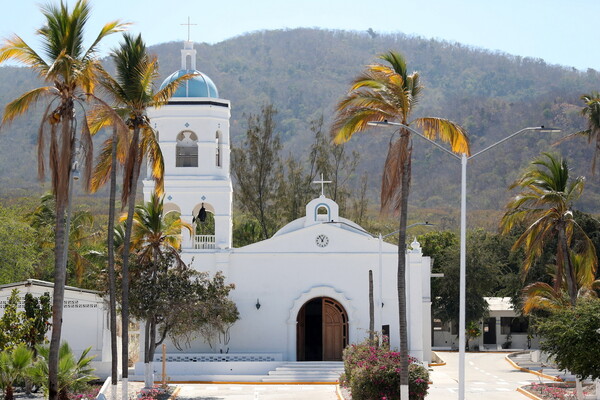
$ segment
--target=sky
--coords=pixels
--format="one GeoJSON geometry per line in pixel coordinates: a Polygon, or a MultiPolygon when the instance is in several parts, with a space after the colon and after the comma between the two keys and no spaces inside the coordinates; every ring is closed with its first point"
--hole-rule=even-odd
{"type": "MultiPolygon", "coordinates": [[[[252,31],[303,27],[363,31],[370,28],[379,33],[401,33],[459,43],[485,49],[517,55],[544,59],[547,63],[568,66],[584,71],[590,68],[600,70],[600,33],[596,22],[600,14],[600,0],[380,0],[375,2],[350,0],[228,0],[223,1],[185,0],[89,0],[93,11],[88,30],[89,40],[95,37],[104,23],[117,19],[131,23],[130,32],[141,33],[148,45],[187,39],[188,29],[185,25],[190,17],[190,35],[193,41],[214,44],[252,31]]],[[[44,24],[39,6],[48,2],[33,0],[3,0],[3,10],[0,16],[0,37],[4,39],[15,32],[34,48],[38,48],[35,30],[44,24]]],[[[119,37],[115,35],[100,48],[106,52],[117,45],[119,37]]],[[[75,0],[66,0],[67,4],[73,4],[75,0]]]]}

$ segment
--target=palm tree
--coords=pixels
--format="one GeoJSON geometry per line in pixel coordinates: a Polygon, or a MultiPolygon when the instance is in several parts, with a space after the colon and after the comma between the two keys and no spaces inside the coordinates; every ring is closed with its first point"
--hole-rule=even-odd
{"type": "Polygon", "coordinates": [[[543,156],[532,162],[531,168],[512,184],[510,188],[520,188],[521,192],[507,204],[507,210],[501,221],[503,232],[507,233],[517,224],[526,223],[527,228],[514,244],[513,249],[523,247],[525,251],[523,270],[525,275],[542,253],[545,246],[555,240],[557,244],[556,263],[556,272],[554,276],[554,291],[558,293],[562,287],[563,277],[566,281],[567,291],[571,305],[575,305],[578,289],[576,272],[571,255],[574,249],[586,259],[587,270],[580,273],[586,275],[595,273],[597,266],[597,259],[593,243],[573,218],[572,205],[580,196],[584,187],[584,177],[578,177],[574,180],[569,180],[568,161],[544,152],[543,156]]]}
{"type": "Polygon", "coordinates": [[[24,378],[27,370],[31,365],[33,358],[33,352],[22,343],[11,351],[5,351],[0,354],[0,383],[4,391],[4,400],[14,400],[14,383],[24,378]]]}
{"type": "MultiPolygon", "coordinates": [[[[526,286],[523,290],[523,314],[529,314],[536,310],[542,310],[551,311],[561,309],[570,306],[570,300],[568,294],[568,288],[563,280],[562,285],[558,289],[544,282],[535,282],[526,286]]],[[[577,297],[592,297],[597,298],[597,294],[596,290],[600,289],[600,280],[595,280],[595,273],[596,269],[593,264],[594,260],[585,258],[584,255],[571,252],[570,255],[572,264],[574,268],[577,284],[577,297]]],[[[552,266],[551,276],[555,277],[556,273],[556,266],[552,266]]]]}
{"type": "MultiPolygon", "coordinates": [[[[88,356],[91,346],[83,351],[79,358],[76,358],[67,342],[61,344],[59,351],[59,361],[58,380],[59,400],[69,400],[69,392],[83,389],[87,383],[98,378],[93,375],[94,368],[90,365],[95,356],[88,356]]],[[[44,379],[48,374],[48,369],[49,348],[45,346],[38,346],[38,358],[31,370],[31,376],[37,383],[43,386],[47,392],[48,388],[45,384],[46,380],[44,379]]]]}
{"type": "MultiPolygon", "coordinates": [[[[106,24],[88,49],[83,47],[85,27],[90,15],[90,8],[86,0],[78,0],[71,11],[63,1],[59,6],[49,4],[40,8],[47,23],[37,31],[42,43],[42,52],[38,53],[19,37],[15,35],[5,41],[0,48],[0,63],[11,59],[19,62],[33,69],[43,81],[49,84],[29,91],[6,105],[3,117],[3,125],[10,122],[27,111],[31,105],[42,99],[50,99],[43,115],[38,137],[38,171],[41,179],[45,172],[44,154],[48,138],[52,190],[56,200],[55,259],[54,293],[53,298],[53,324],[49,361],[49,395],[51,400],[55,400],[58,394],[57,383],[58,353],[60,342],[66,268],[64,251],[68,239],[65,234],[65,212],[70,200],[70,188],[76,143],[76,128],[75,105],[85,102],[87,94],[93,93],[95,82],[95,75],[99,65],[96,55],[98,45],[103,38],[115,32],[123,30],[124,26],[118,20],[106,24]]],[[[83,150],[86,183],[89,179],[92,159],[92,144],[87,124],[84,118],[80,140],[83,150]]]]}
{"type": "MultiPolygon", "coordinates": [[[[420,128],[426,137],[433,140],[439,139],[450,144],[453,152],[469,154],[469,142],[465,132],[459,125],[446,119],[426,117],[409,121],[410,115],[416,105],[423,87],[420,83],[420,75],[416,72],[408,74],[405,58],[398,53],[391,51],[378,57],[390,64],[371,64],[353,81],[348,93],[337,105],[336,116],[332,132],[337,143],[348,141],[355,133],[364,131],[370,122],[393,121],[406,126],[413,124],[420,128]]],[[[398,268],[397,281],[398,296],[401,364],[401,387],[405,386],[402,396],[407,396],[408,378],[408,353],[405,274],[406,268],[405,250],[408,201],[411,172],[412,139],[410,130],[400,126],[398,132],[399,136],[395,141],[391,140],[384,167],[382,182],[381,205],[382,212],[394,212],[399,214],[398,268]]]]}
{"type": "MultiPolygon", "coordinates": [[[[115,64],[116,72],[115,79],[101,70],[100,85],[113,101],[112,108],[104,107],[97,108],[93,118],[94,130],[109,125],[114,125],[113,136],[104,145],[92,181],[93,189],[101,186],[116,169],[119,159],[124,163],[124,180],[121,198],[122,204],[128,207],[122,256],[122,354],[123,384],[127,385],[128,372],[129,276],[129,263],[130,243],[137,185],[143,158],[146,156],[152,166],[152,176],[156,182],[157,191],[162,193],[162,181],[164,167],[159,145],[146,113],[148,107],[158,107],[166,103],[175,91],[181,81],[191,78],[192,74],[185,75],[167,85],[159,91],[154,92],[154,84],[159,75],[157,58],[149,55],[141,35],[136,36],[125,34],[119,48],[112,52],[111,57],[115,64]],[[126,141],[118,134],[123,120],[128,129],[129,135],[126,141]]],[[[109,277],[114,268],[114,258],[109,257],[109,277]]],[[[114,208],[115,196],[114,187],[111,191],[110,205],[114,208]]],[[[108,245],[111,246],[113,242],[110,237],[114,231],[108,227],[108,245]]],[[[113,293],[117,290],[112,287],[108,289],[113,293]]],[[[115,182],[115,175],[112,175],[111,182],[115,182]]],[[[111,298],[111,309],[115,306],[111,298]]],[[[114,285],[114,277],[109,284],[114,285]]]]}
{"type": "Polygon", "coordinates": [[[575,133],[574,135],[579,135],[586,136],[589,144],[594,143],[594,152],[592,162],[592,175],[595,171],[597,158],[600,153],[600,93],[594,91],[589,94],[583,94],[580,98],[585,104],[581,111],[582,115],[587,118],[587,129],[575,133]]]}
{"type": "MultiPolygon", "coordinates": [[[[137,251],[137,259],[140,264],[150,266],[150,281],[153,287],[156,282],[158,270],[157,269],[160,262],[165,262],[165,255],[172,255],[178,264],[184,265],[179,255],[182,231],[184,227],[192,236],[194,227],[177,217],[163,216],[163,197],[153,193],[150,200],[146,204],[136,206],[133,218],[133,228],[131,240],[131,247],[137,251]]],[[[145,341],[144,362],[146,366],[146,386],[150,387],[153,383],[151,365],[156,345],[156,339],[157,319],[155,315],[147,319],[145,330],[145,341]]],[[[122,219],[128,218],[125,214],[122,219]]]]}

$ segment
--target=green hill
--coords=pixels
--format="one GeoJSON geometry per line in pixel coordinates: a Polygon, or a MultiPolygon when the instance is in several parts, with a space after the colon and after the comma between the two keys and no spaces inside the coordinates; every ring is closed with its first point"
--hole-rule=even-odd
{"type": "MultiPolygon", "coordinates": [[[[279,111],[277,120],[286,154],[291,151],[299,158],[305,158],[312,138],[308,123],[323,113],[328,127],[335,103],[344,93],[353,77],[378,54],[391,49],[402,52],[408,60],[410,70],[419,70],[426,89],[414,117],[422,115],[445,117],[460,123],[468,130],[474,152],[524,127],[543,125],[560,127],[565,134],[583,128],[584,120],[579,115],[579,95],[598,89],[600,74],[593,70],[582,72],[566,67],[546,64],[543,60],[518,57],[436,40],[427,40],[400,34],[373,36],[366,33],[302,29],[257,32],[236,37],[214,45],[196,44],[198,69],[209,75],[219,88],[220,96],[232,100],[232,136],[235,144],[245,132],[245,115],[259,112],[262,105],[271,101],[279,111]]],[[[568,157],[575,174],[590,175],[587,189],[578,207],[589,212],[600,213],[600,192],[597,179],[589,174],[591,150],[584,140],[573,140],[556,147],[550,147],[561,135],[525,133],[469,164],[469,209],[500,209],[508,197],[506,188],[528,162],[542,151],[559,151],[568,157]]],[[[0,130],[0,196],[16,196],[40,191],[36,176],[35,144],[41,111],[40,106],[36,112],[0,130]]],[[[424,208],[457,208],[460,183],[459,163],[428,144],[415,138],[411,204],[424,208]]],[[[352,140],[348,146],[361,152],[361,163],[357,174],[368,171],[371,197],[376,202],[382,166],[391,131],[379,128],[352,140]]],[[[3,66],[0,70],[0,106],[37,84],[29,70],[3,66]]],[[[180,68],[180,43],[171,42],[151,47],[158,56],[163,77],[180,68]]]]}

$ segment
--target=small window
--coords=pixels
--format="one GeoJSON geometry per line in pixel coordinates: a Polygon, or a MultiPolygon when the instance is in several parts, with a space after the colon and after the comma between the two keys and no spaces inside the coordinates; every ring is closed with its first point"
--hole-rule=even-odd
{"type": "Polygon", "coordinates": [[[195,133],[191,131],[184,131],[179,133],[177,137],[176,154],[176,167],[198,167],[198,152],[197,137],[195,133]]]}
{"type": "Polygon", "coordinates": [[[526,318],[521,317],[517,317],[512,320],[510,329],[512,334],[513,333],[527,333],[529,325],[529,320],[526,318]]]}

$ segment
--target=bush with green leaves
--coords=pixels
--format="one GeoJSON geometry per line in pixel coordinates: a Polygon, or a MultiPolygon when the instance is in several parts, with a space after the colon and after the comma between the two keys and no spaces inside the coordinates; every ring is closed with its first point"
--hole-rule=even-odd
{"type": "MultiPolygon", "coordinates": [[[[59,400],[69,400],[69,393],[75,392],[87,389],[87,383],[98,378],[92,374],[94,370],[91,366],[91,362],[95,356],[87,357],[91,347],[84,350],[79,358],[76,358],[67,342],[61,344],[59,351],[58,382],[59,400]]],[[[31,370],[31,376],[35,383],[43,387],[46,392],[48,389],[48,366],[49,346],[38,346],[38,358],[31,370]]]]}
{"type": "Polygon", "coordinates": [[[575,306],[552,311],[548,317],[536,319],[535,326],[538,333],[542,338],[540,348],[554,357],[556,363],[560,369],[567,369],[581,379],[589,378],[594,379],[600,378],[600,298],[579,298],[575,306]]]}
{"type": "Polygon", "coordinates": [[[0,386],[4,392],[4,400],[10,400],[14,399],[14,387],[17,382],[24,383],[28,376],[33,358],[33,352],[23,344],[20,344],[10,351],[6,350],[0,353],[0,386]]]}
{"type": "MultiPolygon", "coordinates": [[[[344,361],[344,372],[340,379],[341,384],[350,389],[353,400],[394,400],[400,398],[399,390],[400,382],[400,352],[391,351],[385,341],[383,346],[373,345],[370,341],[365,342],[348,346],[344,351],[343,357],[344,361]]],[[[409,356],[409,395],[411,400],[423,400],[427,394],[429,378],[427,369],[419,364],[417,359],[409,356]]]]}

